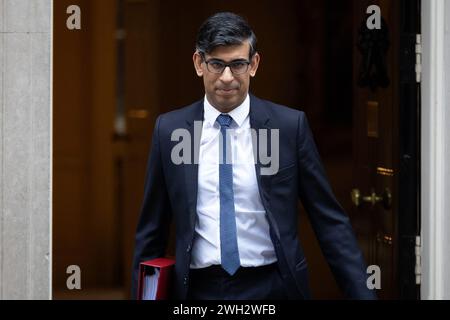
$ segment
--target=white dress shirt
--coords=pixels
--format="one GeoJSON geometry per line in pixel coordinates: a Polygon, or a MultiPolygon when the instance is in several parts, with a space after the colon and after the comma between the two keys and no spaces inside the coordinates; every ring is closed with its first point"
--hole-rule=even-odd
{"type": "MultiPolygon", "coordinates": [[[[261,201],[257,182],[249,118],[250,102],[248,94],[243,103],[228,114],[232,117],[233,121],[230,127],[233,168],[233,185],[238,247],[241,267],[249,267],[266,265],[277,261],[275,251],[269,233],[269,224],[266,217],[266,213],[261,201]]],[[[199,153],[198,180],[197,216],[190,268],[194,269],[207,267],[211,265],[221,264],[220,239],[220,204],[219,181],[219,151],[220,125],[215,121],[221,113],[210,104],[205,95],[204,102],[204,118],[199,153]]]]}

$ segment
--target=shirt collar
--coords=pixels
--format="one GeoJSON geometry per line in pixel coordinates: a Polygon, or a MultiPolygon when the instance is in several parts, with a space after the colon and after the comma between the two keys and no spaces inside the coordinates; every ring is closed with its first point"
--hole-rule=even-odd
{"type": "MultiPolygon", "coordinates": [[[[244,121],[249,114],[250,108],[250,101],[248,93],[243,103],[228,113],[239,127],[241,127],[244,121]]],[[[216,121],[217,117],[222,113],[212,106],[205,95],[204,102],[204,121],[208,123],[209,125],[213,126],[216,121]]]]}

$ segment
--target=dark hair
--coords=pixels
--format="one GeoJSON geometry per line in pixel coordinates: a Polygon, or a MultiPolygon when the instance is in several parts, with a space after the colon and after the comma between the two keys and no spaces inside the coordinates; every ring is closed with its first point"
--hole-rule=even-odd
{"type": "Polygon", "coordinates": [[[202,54],[212,52],[217,46],[239,45],[248,40],[250,44],[250,57],[251,59],[256,52],[257,38],[250,26],[244,18],[231,12],[220,12],[209,17],[201,26],[198,32],[196,42],[196,50],[202,54]]]}

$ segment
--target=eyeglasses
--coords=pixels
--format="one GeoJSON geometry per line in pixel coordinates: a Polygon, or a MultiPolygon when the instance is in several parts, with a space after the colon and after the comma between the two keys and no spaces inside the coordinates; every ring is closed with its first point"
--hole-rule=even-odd
{"type": "Polygon", "coordinates": [[[249,61],[245,60],[237,60],[227,63],[224,62],[220,60],[214,59],[206,60],[204,56],[202,55],[204,61],[207,67],[207,70],[212,73],[218,74],[222,74],[226,67],[229,67],[232,73],[237,75],[246,73],[250,64],[251,64],[249,61]]]}

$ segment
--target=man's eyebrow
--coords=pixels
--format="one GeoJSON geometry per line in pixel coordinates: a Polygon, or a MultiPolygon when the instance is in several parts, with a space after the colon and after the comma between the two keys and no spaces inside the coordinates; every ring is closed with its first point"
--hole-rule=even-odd
{"type": "Polygon", "coordinates": [[[241,62],[248,62],[248,60],[243,58],[240,58],[232,60],[228,62],[221,59],[215,58],[212,58],[208,59],[209,62],[214,61],[226,63],[241,62]]]}

